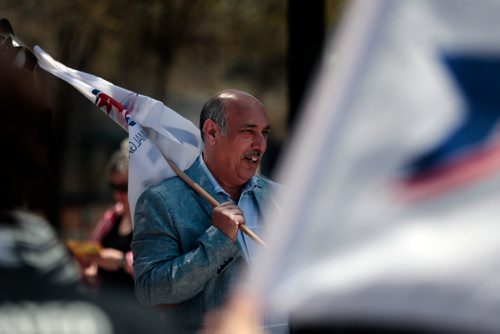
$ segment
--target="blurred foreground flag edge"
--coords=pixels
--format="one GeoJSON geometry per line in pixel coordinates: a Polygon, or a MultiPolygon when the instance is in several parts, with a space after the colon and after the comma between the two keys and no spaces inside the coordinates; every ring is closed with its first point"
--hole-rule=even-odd
{"type": "Polygon", "coordinates": [[[384,328],[388,327],[482,331],[500,331],[500,292],[498,288],[500,243],[500,123],[500,37],[499,2],[466,0],[421,1],[378,0],[353,2],[334,40],[326,50],[316,83],[311,90],[296,131],[279,166],[277,179],[288,188],[278,196],[282,211],[270,211],[265,238],[272,247],[260,256],[253,276],[247,281],[263,304],[265,312],[290,314],[296,323],[332,326],[354,324],[384,328]]]}

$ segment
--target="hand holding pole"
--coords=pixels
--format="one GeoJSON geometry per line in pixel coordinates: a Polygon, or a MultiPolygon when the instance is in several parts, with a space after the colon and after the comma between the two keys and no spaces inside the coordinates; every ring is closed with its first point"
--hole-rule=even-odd
{"type": "MultiPolygon", "coordinates": [[[[200,186],[195,182],[186,174],[169,158],[165,157],[165,159],[174,172],[185,182],[195,190],[198,194],[204,198],[214,207],[215,207],[221,204],[200,186]]],[[[267,248],[269,246],[265,242],[245,225],[239,225],[239,227],[246,235],[259,244],[267,248]]]]}

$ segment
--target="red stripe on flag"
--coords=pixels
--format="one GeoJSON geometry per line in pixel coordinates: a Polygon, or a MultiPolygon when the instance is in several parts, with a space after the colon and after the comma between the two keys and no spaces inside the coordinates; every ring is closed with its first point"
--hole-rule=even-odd
{"type": "Polygon", "coordinates": [[[442,166],[412,179],[401,182],[396,187],[396,196],[398,200],[406,202],[420,201],[432,198],[439,195],[459,188],[463,186],[479,180],[500,170],[500,141],[495,141],[484,147],[462,155],[442,166]]]}

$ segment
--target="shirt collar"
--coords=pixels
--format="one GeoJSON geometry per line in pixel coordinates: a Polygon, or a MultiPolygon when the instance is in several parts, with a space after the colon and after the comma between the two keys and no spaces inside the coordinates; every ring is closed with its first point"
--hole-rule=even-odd
{"type": "MultiPolygon", "coordinates": [[[[200,154],[199,159],[198,157],[202,169],[205,173],[216,192],[217,193],[222,193],[228,196],[229,196],[212,174],[205,163],[202,154],[200,154]]],[[[242,195],[247,192],[253,191],[253,190],[257,185],[256,177],[254,175],[244,186],[241,193],[242,195]]]]}

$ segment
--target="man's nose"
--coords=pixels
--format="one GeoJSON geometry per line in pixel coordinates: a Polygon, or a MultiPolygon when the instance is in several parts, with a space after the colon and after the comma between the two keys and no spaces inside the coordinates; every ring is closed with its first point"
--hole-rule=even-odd
{"type": "Polygon", "coordinates": [[[260,133],[256,133],[255,137],[254,135],[254,140],[252,144],[252,148],[263,153],[265,152],[267,145],[267,138],[264,134],[260,133]]]}

